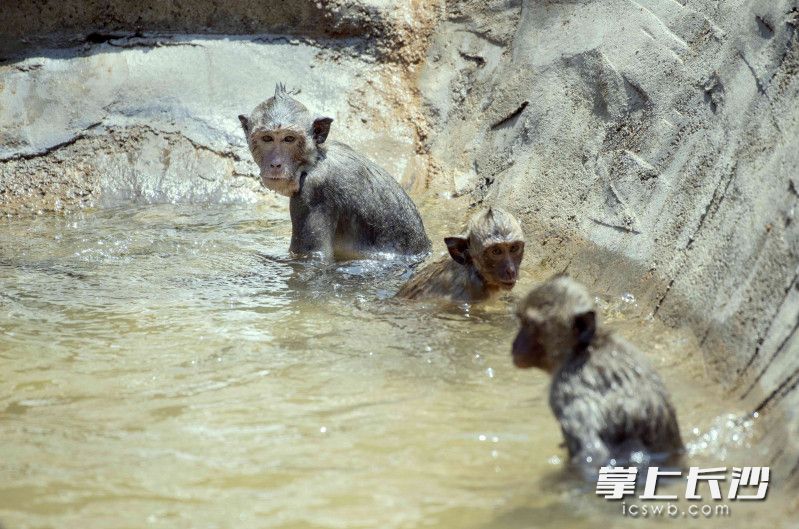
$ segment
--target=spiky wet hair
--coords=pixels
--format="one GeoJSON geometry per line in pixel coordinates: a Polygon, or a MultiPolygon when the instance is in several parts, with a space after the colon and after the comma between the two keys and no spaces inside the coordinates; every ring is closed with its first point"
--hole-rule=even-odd
{"type": "Polygon", "coordinates": [[[558,300],[563,306],[569,308],[569,313],[580,313],[595,310],[595,304],[593,298],[584,285],[564,274],[556,274],[530,291],[526,297],[520,302],[519,309],[522,310],[532,308],[542,309],[551,307],[554,301],[558,300]]]}
{"type": "Polygon", "coordinates": [[[470,244],[479,247],[487,247],[493,244],[523,240],[524,236],[520,223],[512,214],[496,206],[492,206],[473,215],[468,224],[465,237],[469,239],[470,244]]]}
{"type": "Polygon", "coordinates": [[[276,83],[274,95],[256,107],[251,116],[251,123],[256,124],[260,128],[271,130],[283,128],[296,128],[299,133],[307,130],[313,119],[308,109],[301,103],[293,98],[283,83],[276,83]]]}

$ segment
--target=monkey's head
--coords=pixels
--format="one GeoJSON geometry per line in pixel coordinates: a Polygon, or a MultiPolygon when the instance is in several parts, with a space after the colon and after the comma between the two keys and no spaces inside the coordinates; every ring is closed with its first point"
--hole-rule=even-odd
{"type": "Polygon", "coordinates": [[[523,257],[525,244],[524,237],[520,223],[509,213],[495,206],[474,215],[469,222],[466,235],[458,237],[446,237],[445,242],[451,257],[460,264],[474,266],[487,285],[508,290],[513,288],[518,278],[519,268],[523,257]]]}
{"type": "Polygon", "coordinates": [[[566,276],[555,276],[531,291],[519,305],[517,313],[520,323],[520,329],[514,341],[512,351],[514,363],[518,368],[537,367],[552,374],[572,355],[584,350],[591,342],[596,331],[597,323],[594,302],[584,286],[566,276]]]}
{"type": "Polygon", "coordinates": [[[260,170],[260,180],[264,186],[281,194],[290,197],[299,191],[303,172],[315,163],[322,145],[326,139],[333,119],[326,117],[313,117],[307,108],[288,94],[283,84],[277,84],[274,96],[257,106],[249,117],[244,115],[239,116],[251,153],[260,170]]]}

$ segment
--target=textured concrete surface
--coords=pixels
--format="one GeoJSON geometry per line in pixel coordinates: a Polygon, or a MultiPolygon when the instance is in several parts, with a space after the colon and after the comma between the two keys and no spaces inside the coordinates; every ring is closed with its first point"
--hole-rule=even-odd
{"type": "Polygon", "coordinates": [[[778,467],[797,471],[797,449],[782,450],[799,425],[799,286],[799,31],[799,2],[786,0],[464,0],[433,4],[406,0],[272,3],[267,10],[259,2],[194,0],[189,10],[176,1],[142,11],[129,2],[45,2],[4,4],[0,34],[0,212],[13,213],[125,202],[276,200],[256,188],[236,117],[270,94],[277,80],[302,89],[300,96],[311,108],[334,116],[332,137],[348,141],[381,162],[415,192],[462,195],[475,204],[496,202],[521,216],[531,241],[527,255],[554,271],[567,270],[600,292],[633,293],[643,314],[692,327],[702,344],[709,374],[773,422],[778,467]]]}
{"type": "Polygon", "coordinates": [[[403,0],[278,0],[266,2],[255,0],[164,0],[156,2],[89,0],[11,0],[0,6],[0,18],[3,24],[0,34],[0,55],[27,54],[31,49],[42,45],[68,47],[77,43],[93,45],[114,38],[144,31],[158,33],[235,35],[272,33],[311,37],[374,39],[364,43],[374,53],[389,59],[407,59],[416,47],[416,43],[429,21],[422,3],[403,0]]]}
{"type": "Polygon", "coordinates": [[[132,199],[142,202],[252,201],[263,195],[252,176],[255,172],[237,117],[271,95],[278,80],[301,90],[299,96],[310,108],[335,118],[330,137],[345,140],[376,158],[389,170],[409,185],[417,175],[414,126],[394,109],[405,98],[391,69],[352,55],[287,38],[227,38],[223,40],[189,36],[162,38],[123,38],[84,49],[41,50],[39,55],[0,67],[0,174],[5,190],[0,200],[7,208],[57,209],[75,202],[108,206],[132,199]]]}
{"type": "Polygon", "coordinates": [[[298,97],[310,108],[335,118],[330,137],[350,143],[378,160],[410,189],[425,187],[431,161],[420,147],[426,124],[412,81],[435,17],[414,2],[393,0],[349,0],[258,3],[250,0],[221,1],[215,0],[169,1],[143,7],[136,2],[64,1],[41,0],[36,2],[8,2],[0,8],[0,208],[6,213],[68,209],[76,205],[110,205],[129,200],[148,202],[248,201],[275,198],[249,181],[254,172],[236,117],[271,95],[278,80],[301,92],[298,97]]]}
{"type": "MultiPolygon", "coordinates": [[[[633,293],[644,313],[693,327],[705,352],[708,374],[754,408],[783,401],[775,424],[790,431],[774,437],[788,440],[796,434],[799,374],[799,228],[795,218],[799,197],[799,14],[796,1],[579,0],[494,3],[487,11],[480,2],[460,2],[461,16],[444,21],[434,37],[420,84],[434,127],[431,155],[450,172],[443,178],[460,194],[471,194],[476,202],[499,203],[523,216],[542,265],[574,274],[601,291],[633,293]]],[[[796,465],[796,451],[785,457],[787,469],[796,465]]]]}

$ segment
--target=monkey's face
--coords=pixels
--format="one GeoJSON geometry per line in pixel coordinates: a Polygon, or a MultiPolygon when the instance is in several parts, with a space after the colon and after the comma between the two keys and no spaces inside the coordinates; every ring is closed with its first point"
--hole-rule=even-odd
{"type": "Polygon", "coordinates": [[[519,367],[537,367],[552,373],[574,355],[587,349],[594,338],[597,328],[597,321],[593,301],[584,287],[578,283],[564,276],[556,276],[532,290],[521,303],[517,312],[521,327],[514,342],[512,351],[515,365],[519,367]]]}
{"type": "Polygon", "coordinates": [[[535,367],[551,373],[556,367],[553,362],[551,352],[554,344],[550,343],[552,335],[557,333],[557,329],[553,328],[552,322],[537,310],[529,309],[521,311],[517,314],[520,322],[520,328],[513,342],[512,353],[514,365],[520,368],[530,368],[535,367]]]}
{"type": "Polygon", "coordinates": [[[524,241],[512,241],[493,244],[483,249],[473,258],[478,269],[487,283],[509,291],[515,286],[519,273],[519,269],[524,253],[524,241]]]}
{"type": "Polygon", "coordinates": [[[310,113],[303,105],[289,96],[282,85],[277,86],[275,96],[261,103],[253,112],[251,116],[239,115],[239,119],[247,139],[250,150],[260,169],[260,181],[266,187],[290,198],[300,190],[302,173],[316,163],[320,145],[325,143],[333,118],[321,117],[311,120],[310,113]]]}
{"type": "Polygon", "coordinates": [[[252,154],[260,169],[260,181],[265,187],[285,196],[291,196],[299,191],[302,167],[307,163],[306,152],[306,139],[304,133],[287,129],[277,130],[255,130],[250,137],[250,146],[252,154]]]}

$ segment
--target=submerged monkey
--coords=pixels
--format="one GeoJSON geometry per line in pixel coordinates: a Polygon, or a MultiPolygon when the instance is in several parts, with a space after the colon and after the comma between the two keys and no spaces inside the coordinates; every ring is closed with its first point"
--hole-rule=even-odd
{"type": "Polygon", "coordinates": [[[519,267],[524,253],[524,237],[520,224],[510,213],[495,207],[476,213],[470,220],[464,235],[444,238],[450,254],[426,266],[399,289],[397,297],[409,299],[447,298],[453,301],[466,302],[484,300],[499,292],[512,290],[517,280],[519,267]]]}
{"type": "Polygon", "coordinates": [[[309,255],[340,259],[374,256],[382,253],[408,255],[426,254],[430,249],[430,243],[415,205],[394,178],[372,161],[340,142],[326,142],[332,121],[330,117],[313,117],[306,107],[289,95],[283,84],[277,84],[274,96],[257,106],[249,116],[239,116],[252,155],[259,168],[262,185],[290,198],[290,213],[292,224],[291,253],[302,256],[309,255]]]}
{"type": "Polygon", "coordinates": [[[549,400],[551,409],[560,423],[572,463],[596,467],[604,465],[612,458],[628,462],[633,452],[643,452],[649,456],[673,460],[682,452],[683,446],[675,412],[668,392],[659,376],[632,345],[599,325],[593,300],[582,285],[565,276],[556,276],[531,291],[520,304],[518,312],[521,327],[514,341],[512,352],[514,364],[521,368],[537,367],[552,375],[549,400]]]}

